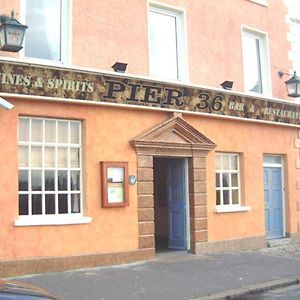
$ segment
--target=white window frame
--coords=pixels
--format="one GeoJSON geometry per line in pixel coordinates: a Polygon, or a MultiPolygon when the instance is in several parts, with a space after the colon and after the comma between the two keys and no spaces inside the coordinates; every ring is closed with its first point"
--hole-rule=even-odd
{"type": "MultiPolygon", "coordinates": [[[[178,80],[179,81],[188,81],[188,60],[187,56],[188,50],[187,52],[186,15],[185,10],[179,8],[174,6],[164,5],[158,2],[152,1],[148,1],[148,19],[149,21],[149,15],[150,11],[151,11],[171,16],[176,18],[177,55],[177,62],[178,74],[177,79],[171,78],[167,78],[163,76],[159,77],[159,79],[174,81],[178,80]]],[[[148,43],[149,47],[148,46],[149,52],[149,72],[150,76],[154,76],[151,74],[150,57],[150,25],[148,21],[148,43]]]]}
{"type": "Polygon", "coordinates": [[[250,27],[242,25],[241,30],[242,40],[243,66],[244,74],[244,85],[246,88],[246,77],[245,75],[247,71],[245,65],[247,58],[244,52],[245,45],[244,38],[245,35],[255,38],[259,41],[259,50],[261,70],[262,89],[262,93],[255,92],[251,91],[245,91],[245,93],[256,96],[258,95],[270,97],[272,96],[272,90],[270,70],[270,62],[269,49],[268,34],[262,31],[260,31],[250,27]]]}
{"type": "MultiPolygon", "coordinates": [[[[25,46],[26,32],[23,43],[24,47],[19,53],[20,57],[23,61],[51,65],[71,65],[72,61],[72,53],[71,49],[72,41],[72,0],[62,0],[62,15],[61,17],[63,21],[61,25],[62,26],[61,31],[61,60],[58,61],[49,59],[43,59],[31,57],[25,57],[25,46]]],[[[20,4],[20,18],[22,21],[22,23],[26,25],[26,0],[22,0],[20,4]]]]}
{"type": "MultiPolygon", "coordinates": [[[[60,213],[57,211],[53,214],[45,214],[45,182],[43,174],[42,177],[42,191],[36,192],[31,190],[31,186],[30,177],[28,178],[29,182],[28,191],[19,191],[18,194],[29,195],[28,202],[29,200],[28,215],[19,215],[17,220],[15,220],[15,225],[18,226],[41,225],[55,225],[74,224],[89,223],[92,219],[89,217],[83,217],[83,194],[82,171],[82,154],[81,131],[81,122],[77,120],[61,119],[57,119],[36,117],[20,116],[19,120],[23,119],[30,120],[29,125],[29,134],[32,135],[31,124],[32,124],[31,120],[39,120],[43,122],[43,138],[41,142],[33,142],[29,137],[29,141],[20,141],[18,137],[18,146],[28,146],[29,153],[28,154],[28,166],[19,166],[18,170],[26,170],[30,172],[33,170],[50,170],[54,171],[57,178],[57,170],[67,171],[69,173],[67,186],[68,200],[68,213],[60,213]],[[46,168],[44,162],[45,158],[44,149],[48,146],[55,148],[55,158],[57,159],[57,147],[63,147],[68,149],[68,158],[70,158],[70,149],[79,149],[80,163],[78,168],[71,167],[69,163],[67,168],[54,167],[46,168]],[[58,121],[68,122],[68,143],[59,143],[56,139],[56,142],[45,142],[45,138],[46,134],[45,129],[45,121],[47,120],[56,121],[56,137],[58,133],[58,121]],[[33,167],[31,164],[31,146],[37,146],[42,147],[42,167],[33,167]],[[42,214],[33,215],[31,209],[31,203],[30,199],[32,194],[42,194],[42,214]],[[71,191],[70,174],[71,171],[80,171],[80,191],[71,191]],[[79,143],[72,144],[70,138],[70,123],[75,123],[79,124],[79,143]],[[76,213],[71,213],[71,194],[80,194],[80,212],[76,213]]],[[[51,194],[55,195],[56,207],[58,211],[58,194],[65,194],[66,191],[59,192],[56,184],[55,191],[47,191],[47,194],[51,194]]]]}
{"type": "Polygon", "coordinates": [[[217,152],[216,155],[216,159],[217,161],[217,156],[219,156],[221,160],[221,169],[216,169],[216,176],[219,176],[219,181],[220,185],[218,188],[216,185],[216,194],[219,190],[220,192],[220,204],[218,205],[216,204],[215,212],[220,213],[228,212],[232,212],[249,211],[250,207],[241,205],[241,193],[240,170],[240,155],[236,153],[217,152]],[[231,166],[231,161],[232,157],[238,158],[237,159],[237,170],[231,169],[223,169],[222,162],[223,157],[229,157],[230,164],[231,166]],[[237,187],[232,187],[231,178],[231,176],[229,176],[229,187],[223,187],[223,183],[222,176],[224,174],[237,174],[237,187]],[[231,191],[234,190],[238,190],[238,197],[239,201],[238,204],[233,204],[232,201],[232,196],[231,191]],[[226,191],[225,190],[229,191],[229,204],[223,204],[223,191],[226,191]]]}

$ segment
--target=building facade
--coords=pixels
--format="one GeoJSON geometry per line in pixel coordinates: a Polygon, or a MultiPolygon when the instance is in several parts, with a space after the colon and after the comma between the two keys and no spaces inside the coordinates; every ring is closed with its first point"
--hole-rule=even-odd
{"type": "Polygon", "coordinates": [[[284,0],[238,0],[212,1],[204,0],[118,1],[38,0],[10,1],[0,0],[3,15],[14,9],[17,19],[28,26],[23,48],[18,54],[0,51],[0,97],[15,105],[10,111],[0,107],[0,276],[62,270],[151,259],[161,250],[182,250],[194,254],[266,247],[268,240],[290,238],[298,242],[300,236],[300,107],[296,99],[287,96],[284,77],[280,78],[277,72],[292,73],[297,61],[289,53],[297,53],[295,44],[289,39],[290,25],[287,21],[288,8],[284,0]],[[117,71],[126,64],[126,73],[117,71]]]}

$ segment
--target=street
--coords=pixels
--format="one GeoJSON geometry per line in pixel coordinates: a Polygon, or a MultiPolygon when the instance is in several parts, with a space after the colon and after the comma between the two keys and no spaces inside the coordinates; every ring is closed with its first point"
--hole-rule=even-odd
{"type": "MultiPolygon", "coordinates": [[[[205,255],[193,255],[182,252],[175,252],[159,255],[153,260],[134,264],[78,270],[65,272],[17,277],[13,279],[30,283],[41,287],[56,295],[59,299],[66,300],[147,300],[159,299],[168,300],[188,300],[242,288],[253,287],[262,283],[271,282],[285,278],[300,278],[300,265],[299,244],[291,244],[283,247],[269,248],[258,251],[244,251],[233,253],[228,253],[205,255]]],[[[277,291],[270,291],[263,295],[252,295],[241,300],[258,300],[273,299],[282,294],[276,294],[277,291]]],[[[275,299],[300,299],[298,291],[291,287],[283,291],[284,298],[275,299]],[[291,298],[295,294],[295,298],[291,298]]]]}

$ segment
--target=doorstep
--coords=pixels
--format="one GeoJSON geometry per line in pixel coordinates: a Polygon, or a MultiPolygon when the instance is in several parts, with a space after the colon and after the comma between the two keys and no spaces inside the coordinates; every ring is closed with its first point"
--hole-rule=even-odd
{"type": "Polygon", "coordinates": [[[292,239],[290,238],[281,238],[279,239],[271,239],[267,241],[268,247],[278,247],[288,245],[292,243],[292,239]]]}

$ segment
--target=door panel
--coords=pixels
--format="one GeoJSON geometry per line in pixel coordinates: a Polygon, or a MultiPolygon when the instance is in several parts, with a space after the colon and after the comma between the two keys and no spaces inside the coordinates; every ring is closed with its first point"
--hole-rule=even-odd
{"type": "Polygon", "coordinates": [[[266,234],[268,239],[278,238],[282,238],[284,236],[283,227],[283,209],[282,186],[282,169],[278,167],[264,167],[264,190],[265,212],[265,218],[266,234]]]}
{"type": "Polygon", "coordinates": [[[176,249],[186,249],[186,210],[185,187],[184,159],[168,159],[168,191],[167,196],[168,200],[169,220],[169,237],[168,244],[169,248],[176,249]]]}

